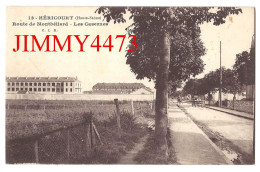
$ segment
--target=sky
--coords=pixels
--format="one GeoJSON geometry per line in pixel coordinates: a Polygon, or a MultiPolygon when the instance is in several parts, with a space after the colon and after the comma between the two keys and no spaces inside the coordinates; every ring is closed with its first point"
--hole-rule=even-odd
{"type": "MultiPolygon", "coordinates": [[[[142,80],[136,80],[135,75],[131,72],[130,67],[126,64],[125,51],[118,52],[121,43],[121,39],[115,39],[116,35],[122,35],[126,34],[125,29],[130,23],[118,24],[109,23],[108,27],[73,26],[75,21],[76,23],[93,22],[89,20],[79,20],[71,21],[68,27],[12,26],[12,22],[30,22],[27,16],[33,16],[37,18],[44,15],[55,16],[92,16],[99,17],[100,15],[94,13],[96,7],[7,7],[7,30],[6,53],[6,76],[41,76],[60,77],[64,76],[75,77],[77,76],[82,83],[83,90],[91,90],[92,86],[99,82],[141,82],[154,89],[154,83],[150,82],[146,79],[142,80]],[[39,40],[43,41],[46,34],[57,34],[64,42],[66,35],[90,35],[86,42],[87,48],[86,52],[77,52],[78,45],[73,44],[74,52],[59,52],[55,53],[51,52],[14,52],[12,51],[16,44],[16,40],[14,35],[20,35],[36,35],[39,40]],[[90,45],[97,35],[100,35],[100,44],[104,43],[109,35],[112,35],[112,43],[114,46],[110,53],[107,48],[100,48],[100,52],[97,52],[95,48],[90,48],[90,45]],[[42,32],[42,29],[50,29],[52,32],[42,32]],[[53,29],[57,29],[59,32],[53,32],[53,29]]],[[[198,78],[203,77],[206,73],[219,67],[219,42],[222,41],[222,65],[230,69],[235,62],[236,54],[249,49],[251,44],[251,40],[254,33],[254,8],[242,8],[243,13],[235,16],[229,16],[226,23],[220,26],[215,26],[210,23],[201,25],[201,39],[208,52],[202,58],[205,65],[205,69],[203,73],[197,76],[198,78]]],[[[128,42],[127,37],[121,50],[125,50],[128,42]]],[[[94,20],[97,22],[106,22],[101,20],[94,20]]],[[[36,18],[33,22],[37,22],[36,18]]],[[[24,43],[21,40],[21,45],[24,43]]]]}
{"type": "Polygon", "coordinates": [[[224,66],[231,69],[235,62],[236,54],[240,53],[243,51],[249,51],[251,46],[252,37],[254,33],[254,8],[242,8],[243,13],[238,15],[227,16],[226,23],[219,26],[215,26],[211,23],[206,23],[200,26],[201,30],[201,39],[205,46],[207,50],[206,54],[202,58],[204,62],[205,66],[204,72],[196,77],[199,78],[203,77],[207,73],[220,67],[220,62],[219,64],[220,56],[220,40],[221,42],[221,48],[222,66],[224,66]]]}

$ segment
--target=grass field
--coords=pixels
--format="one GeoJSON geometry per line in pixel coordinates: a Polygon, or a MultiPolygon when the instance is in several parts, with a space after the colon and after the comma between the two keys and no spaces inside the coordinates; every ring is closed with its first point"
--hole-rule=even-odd
{"type": "MultiPolygon", "coordinates": [[[[79,123],[83,120],[83,114],[87,112],[93,112],[95,121],[104,121],[108,120],[113,117],[116,109],[113,101],[71,101],[35,100],[7,100],[6,103],[11,107],[18,107],[14,109],[6,109],[6,133],[7,139],[11,139],[30,135],[44,132],[58,128],[79,123]],[[48,105],[45,110],[41,108],[39,110],[27,108],[26,110],[23,108],[18,108],[26,105],[29,107],[34,107],[48,105]]],[[[134,102],[134,108],[136,116],[142,115],[146,113],[153,113],[149,105],[149,102],[134,102]]],[[[120,107],[120,111],[127,112],[131,112],[131,102],[123,101],[119,103],[120,107]]]]}
{"type": "MultiPolygon", "coordinates": [[[[147,134],[146,125],[146,116],[153,116],[153,112],[150,106],[149,102],[134,102],[135,117],[131,115],[131,102],[124,101],[120,102],[122,133],[122,137],[118,138],[116,134],[117,131],[115,113],[116,108],[113,101],[50,101],[46,100],[42,101],[34,100],[35,101],[23,100],[6,100],[6,103],[9,104],[9,109],[6,110],[6,137],[7,141],[18,138],[22,138],[30,136],[45,133],[60,128],[72,125],[75,125],[84,121],[83,114],[90,112],[94,113],[94,121],[104,143],[104,145],[92,149],[91,152],[86,151],[85,127],[84,126],[73,129],[72,134],[72,147],[71,158],[69,161],[65,159],[66,152],[64,152],[66,145],[64,144],[65,134],[60,132],[41,139],[39,152],[40,154],[41,163],[112,163],[116,163],[120,156],[133,146],[134,143],[145,134],[147,134]],[[45,105],[45,110],[41,107],[45,105]],[[27,105],[26,109],[22,108],[27,105]]],[[[32,143],[28,143],[23,145],[7,145],[7,163],[33,162],[32,143]]]]}

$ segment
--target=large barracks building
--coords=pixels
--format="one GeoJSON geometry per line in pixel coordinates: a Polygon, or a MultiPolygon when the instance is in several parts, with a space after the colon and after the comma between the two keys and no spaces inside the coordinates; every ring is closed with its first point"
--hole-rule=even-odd
{"type": "Polygon", "coordinates": [[[46,93],[47,94],[77,94],[82,92],[81,83],[77,78],[78,77],[7,77],[6,80],[6,92],[9,93],[38,93],[42,94],[46,93]]]}

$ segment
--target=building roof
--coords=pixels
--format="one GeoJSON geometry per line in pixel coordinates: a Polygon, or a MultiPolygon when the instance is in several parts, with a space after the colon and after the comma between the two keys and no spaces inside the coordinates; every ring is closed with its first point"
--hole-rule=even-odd
{"type": "Polygon", "coordinates": [[[76,78],[78,77],[6,77],[6,81],[9,82],[69,82],[80,81],[76,78]]]}
{"type": "Polygon", "coordinates": [[[94,85],[93,88],[93,89],[106,88],[121,89],[125,89],[129,88],[130,89],[134,89],[145,88],[145,85],[142,83],[98,83],[94,85]]]}
{"type": "Polygon", "coordinates": [[[132,92],[130,91],[124,91],[124,92],[120,90],[95,90],[91,93],[94,94],[129,94],[132,92]]]}
{"type": "Polygon", "coordinates": [[[148,87],[143,88],[152,93],[153,93],[152,89],[148,87]]]}
{"type": "Polygon", "coordinates": [[[144,90],[149,93],[152,94],[153,92],[149,87],[145,87],[143,88],[137,89],[134,91],[129,92],[132,94],[141,94],[139,93],[143,94],[147,94],[142,91],[143,90],[144,90]]]}

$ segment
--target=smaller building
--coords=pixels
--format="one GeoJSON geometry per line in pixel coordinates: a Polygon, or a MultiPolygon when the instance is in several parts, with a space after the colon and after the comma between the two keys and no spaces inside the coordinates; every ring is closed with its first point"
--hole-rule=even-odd
{"type": "Polygon", "coordinates": [[[139,89],[138,89],[130,93],[131,94],[153,94],[153,91],[148,87],[144,87],[139,89]]]}
{"type": "Polygon", "coordinates": [[[139,83],[96,83],[92,88],[92,93],[95,94],[153,94],[152,90],[144,85],[145,84],[139,83]]]}

